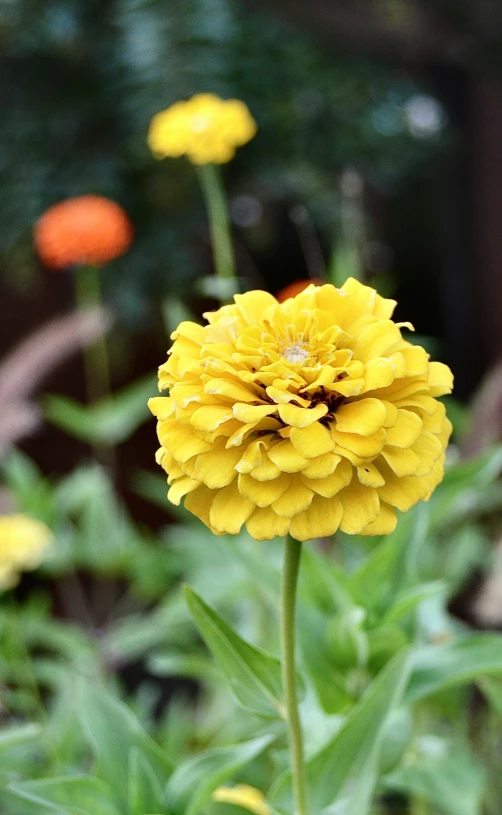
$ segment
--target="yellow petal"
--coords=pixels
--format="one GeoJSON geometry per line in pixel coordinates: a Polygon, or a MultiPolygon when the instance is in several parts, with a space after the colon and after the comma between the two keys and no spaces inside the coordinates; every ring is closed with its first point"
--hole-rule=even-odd
{"type": "Polygon", "coordinates": [[[232,804],[248,810],[256,815],[270,815],[270,809],[266,803],[264,795],[257,789],[246,784],[239,784],[234,787],[220,787],[213,792],[212,797],[214,801],[232,804]]]}
{"type": "Polygon", "coordinates": [[[412,476],[400,478],[394,474],[390,468],[383,461],[379,466],[386,484],[378,490],[381,500],[397,508],[402,512],[406,512],[417,502],[428,498],[435,487],[441,481],[443,473],[442,461],[439,460],[427,476],[412,476]]]}
{"type": "Polygon", "coordinates": [[[197,436],[192,428],[179,425],[175,428],[174,427],[164,428],[162,422],[158,429],[158,436],[161,443],[176,460],[183,463],[193,456],[206,452],[211,449],[213,445],[204,441],[197,436]]]}
{"type": "Polygon", "coordinates": [[[257,506],[246,523],[247,530],[251,537],[257,540],[271,540],[276,537],[283,537],[288,533],[290,522],[289,518],[285,518],[278,516],[270,506],[262,508],[257,506]]]}
{"type": "Polygon", "coordinates": [[[444,423],[446,415],[446,409],[444,403],[436,401],[437,408],[432,415],[425,415],[423,418],[423,430],[436,434],[442,432],[444,428],[444,423]]]}
{"type": "Polygon", "coordinates": [[[263,462],[252,470],[251,476],[259,481],[268,481],[277,478],[282,471],[282,468],[280,468],[271,460],[269,455],[264,455],[263,462]]]}
{"type": "Polygon", "coordinates": [[[337,531],[342,515],[342,507],[338,498],[326,499],[319,496],[315,495],[309,508],[293,517],[290,524],[290,534],[296,539],[302,541],[331,536],[337,531]]]}
{"type": "Polygon", "coordinates": [[[357,467],[357,474],[360,482],[366,486],[374,488],[377,488],[381,486],[385,483],[384,479],[380,472],[373,463],[368,462],[363,465],[357,467]]]}
{"type": "Polygon", "coordinates": [[[167,494],[168,500],[175,505],[179,505],[183,497],[187,494],[200,486],[200,482],[185,476],[183,476],[175,481],[170,488],[167,494]]]}
{"type": "Polygon", "coordinates": [[[291,431],[290,438],[297,452],[306,459],[311,459],[330,452],[334,449],[334,442],[328,429],[318,422],[315,422],[307,428],[299,428],[293,427],[291,431]]]}
{"type": "Polygon", "coordinates": [[[273,502],[272,507],[275,512],[282,517],[290,518],[294,515],[306,509],[310,504],[314,495],[313,491],[303,484],[302,478],[298,476],[291,481],[289,486],[278,499],[273,502]]]}
{"type": "Polygon", "coordinates": [[[267,292],[258,290],[250,291],[243,294],[235,294],[234,299],[239,311],[246,322],[250,325],[255,325],[261,322],[264,310],[268,307],[278,305],[277,301],[272,295],[267,292]]]}
{"type": "MultiPolygon", "coordinates": [[[[338,447],[353,451],[356,455],[362,459],[369,459],[373,458],[381,452],[385,443],[387,435],[385,429],[382,428],[370,437],[366,437],[351,433],[343,433],[338,431],[336,427],[332,427],[332,437],[336,444],[335,452],[340,452],[338,447]]],[[[342,451],[341,455],[345,455],[342,451]]]]}
{"type": "Polygon", "coordinates": [[[439,439],[434,435],[427,432],[423,432],[412,447],[412,450],[416,453],[419,460],[419,465],[415,475],[422,476],[427,475],[432,469],[438,460],[444,458],[444,448],[439,439]]]}
{"type": "Polygon", "coordinates": [[[233,414],[235,418],[244,423],[257,423],[263,418],[277,411],[276,405],[259,405],[259,406],[237,403],[233,405],[233,414]]]}
{"type": "Polygon", "coordinates": [[[378,490],[363,486],[357,479],[353,479],[350,485],[339,493],[338,498],[342,502],[343,514],[340,524],[340,529],[348,534],[358,534],[378,517],[380,505],[378,490]]]}
{"type": "Polygon", "coordinates": [[[431,396],[439,396],[450,393],[453,387],[453,374],[447,365],[439,362],[431,362],[429,365],[429,374],[428,383],[431,396]]]}
{"type": "Polygon", "coordinates": [[[260,438],[249,443],[245,451],[235,468],[240,473],[249,473],[256,467],[260,466],[263,460],[263,456],[264,452],[267,448],[266,443],[260,438]]]}
{"type": "Polygon", "coordinates": [[[238,480],[238,487],[241,494],[246,498],[250,499],[255,504],[260,507],[265,507],[270,505],[282,495],[288,487],[292,477],[288,474],[281,473],[276,479],[262,482],[256,480],[249,475],[243,474],[239,475],[238,480]]]}
{"type": "Polygon", "coordinates": [[[411,449],[405,449],[397,447],[385,447],[381,454],[396,475],[400,477],[417,475],[420,462],[418,455],[411,449]]]}
{"type": "Polygon", "coordinates": [[[381,389],[389,386],[395,380],[395,370],[392,362],[384,358],[375,358],[369,360],[365,363],[363,376],[365,381],[364,392],[381,389]]]}
{"type": "Polygon", "coordinates": [[[379,430],[385,423],[387,416],[387,411],[382,401],[374,398],[366,398],[364,399],[341,405],[336,412],[336,426],[339,431],[343,432],[354,433],[365,436],[370,436],[379,430]]]}
{"type": "Polygon", "coordinates": [[[205,338],[205,332],[204,327],[191,321],[182,321],[171,335],[171,339],[175,340],[179,337],[183,336],[191,340],[195,343],[201,346],[204,344],[205,338]]]}
{"type": "MultiPolygon", "coordinates": [[[[301,471],[307,463],[308,459],[301,455],[292,444],[290,440],[287,439],[280,442],[268,451],[268,458],[282,471],[292,473],[301,471]]],[[[256,477],[256,473],[254,470],[253,477],[256,477]]]]}
{"type": "Polygon", "coordinates": [[[382,502],[381,501],[379,514],[376,519],[362,530],[359,534],[364,535],[386,535],[393,532],[397,524],[397,517],[395,509],[389,505],[382,502]]]}
{"type": "Polygon", "coordinates": [[[281,404],[278,408],[279,416],[284,423],[293,427],[302,428],[308,427],[327,414],[328,410],[327,404],[319,403],[316,407],[307,409],[289,404],[281,404]]]}
{"type": "Polygon", "coordinates": [[[221,397],[225,397],[233,402],[251,402],[256,401],[256,394],[238,382],[220,378],[215,378],[206,382],[204,386],[204,392],[207,394],[216,394],[221,397]]]}
{"type": "Polygon", "coordinates": [[[307,486],[318,494],[326,498],[331,498],[341,490],[350,484],[353,476],[353,468],[349,461],[342,459],[334,472],[325,478],[321,479],[306,479],[303,472],[302,475],[304,482],[307,486]]]}
{"type": "Polygon", "coordinates": [[[310,459],[306,467],[303,468],[302,472],[305,477],[312,479],[317,479],[324,478],[332,474],[341,460],[341,457],[333,453],[327,453],[312,459],[310,459]]]}
{"type": "Polygon", "coordinates": [[[378,320],[361,331],[355,339],[353,347],[358,359],[364,362],[376,357],[380,357],[390,353],[395,345],[402,340],[400,331],[396,324],[390,320],[378,320]]]}
{"type": "Polygon", "coordinates": [[[170,397],[153,397],[148,400],[148,406],[152,414],[158,419],[162,421],[167,419],[172,415],[174,408],[173,400],[170,397]]]}
{"type": "Polygon", "coordinates": [[[190,420],[191,425],[196,429],[210,432],[215,430],[222,424],[232,418],[232,410],[227,407],[215,405],[210,405],[197,408],[193,413],[190,420]]]}
{"type": "Polygon", "coordinates": [[[239,492],[236,481],[220,490],[215,491],[215,496],[212,503],[209,516],[211,525],[220,532],[231,534],[238,534],[242,526],[250,516],[255,507],[252,501],[242,496],[239,492]]]}
{"type": "Polygon", "coordinates": [[[407,370],[406,375],[409,376],[418,376],[427,375],[429,366],[429,356],[423,347],[411,345],[401,351],[402,354],[405,360],[407,370]]]}
{"type": "Polygon", "coordinates": [[[227,486],[237,475],[236,466],[241,457],[241,451],[235,448],[226,450],[223,444],[215,446],[212,450],[198,456],[196,460],[193,472],[193,477],[202,482],[212,489],[217,489],[227,486]]]}
{"type": "Polygon", "coordinates": [[[303,398],[298,395],[285,390],[280,389],[274,385],[269,385],[266,389],[267,396],[276,404],[286,404],[292,401],[296,402],[303,407],[307,408],[310,404],[309,400],[303,398]]]}
{"type": "Polygon", "coordinates": [[[195,490],[189,493],[185,499],[185,508],[201,520],[204,524],[210,528],[213,533],[218,535],[223,533],[218,532],[212,525],[210,521],[210,511],[212,503],[216,494],[216,491],[211,490],[204,485],[201,485],[195,490]]]}
{"type": "Polygon", "coordinates": [[[422,421],[418,415],[411,410],[399,409],[396,422],[394,426],[387,429],[387,444],[398,447],[407,448],[411,446],[418,438],[422,429],[422,421]]]}

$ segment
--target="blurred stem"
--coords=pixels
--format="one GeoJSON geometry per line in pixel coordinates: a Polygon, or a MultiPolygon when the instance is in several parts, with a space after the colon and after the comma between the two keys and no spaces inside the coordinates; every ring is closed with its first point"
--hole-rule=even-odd
{"type": "MultiPolygon", "coordinates": [[[[17,653],[22,669],[20,673],[32,695],[40,716],[42,723],[47,724],[47,713],[40,692],[32,660],[26,640],[23,626],[21,623],[18,605],[11,591],[9,592],[8,605],[11,619],[12,643],[14,648],[17,653]]],[[[28,710],[26,711],[28,718],[32,711],[28,710]]]]}
{"type": "Polygon", "coordinates": [[[281,640],[282,662],[282,676],[286,707],[290,749],[291,753],[291,765],[296,815],[307,815],[307,811],[302,732],[298,708],[296,681],[295,648],[295,628],[296,594],[298,577],[301,555],[301,543],[288,536],[285,541],[285,550],[282,577],[281,604],[281,640]]]}
{"type": "MultiPolygon", "coordinates": [[[[206,206],[209,224],[215,271],[216,276],[223,282],[235,279],[235,259],[226,197],[222,181],[220,167],[213,164],[205,164],[196,168],[206,206]]],[[[228,299],[226,287],[222,291],[222,302],[228,299]]]]}
{"type": "MultiPolygon", "coordinates": [[[[85,347],[83,351],[87,397],[90,404],[102,398],[109,396],[111,392],[108,353],[105,335],[101,335],[96,340],[85,347]]],[[[102,306],[102,301],[100,281],[100,268],[95,266],[79,266],[76,272],[75,287],[76,305],[79,312],[102,306]]]]}

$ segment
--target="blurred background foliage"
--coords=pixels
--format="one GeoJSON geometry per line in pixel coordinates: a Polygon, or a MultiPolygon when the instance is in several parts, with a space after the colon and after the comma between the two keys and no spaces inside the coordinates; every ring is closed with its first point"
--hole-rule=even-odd
{"type": "MultiPolygon", "coordinates": [[[[390,197],[404,184],[434,172],[434,161],[455,138],[442,105],[411,72],[321,45],[302,29],[266,11],[228,0],[185,0],[181,3],[150,0],[38,3],[32,0],[3,3],[0,13],[4,115],[0,128],[0,182],[4,191],[0,212],[2,268],[9,280],[27,288],[40,273],[32,251],[31,229],[36,218],[54,201],[91,191],[114,198],[127,207],[138,234],[131,252],[107,270],[106,281],[112,302],[131,329],[146,328],[161,299],[172,292],[191,297],[193,280],[211,271],[203,211],[192,168],[184,161],[155,163],[146,147],[145,134],[152,114],[176,100],[204,90],[245,100],[259,124],[259,134],[227,170],[232,216],[236,229],[239,271],[249,285],[279,289],[291,280],[320,272],[344,237],[344,205],[359,194],[360,176],[369,186],[365,199],[390,197]],[[341,176],[348,168],[353,174],[342,183],[341,176]]],[[[393,251],[374,223],[365,236],[365,259],[370,272],[389,272],[393,251]]]]}

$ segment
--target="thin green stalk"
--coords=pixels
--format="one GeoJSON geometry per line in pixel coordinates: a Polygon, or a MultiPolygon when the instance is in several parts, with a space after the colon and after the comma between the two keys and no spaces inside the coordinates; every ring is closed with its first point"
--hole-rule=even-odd
{"type": "Polygon", "coordinates": [[[282,661],[282,676],[286,707],[291,757],[291,765],[296,815],[307,815],[307,807],[302,733],[298,707],[296,682],[295,647],[295,623],[296,593],[301,553],[301,543],[289,537],[285,540],[285,551],[282,578],[281,603],[281,639],[282,661]]]}
{"type": "MultiPolygon", "coordinates": [[[[205,202],[208,216],[215,271],[216,276],[223,282],[235,279],[235,260],[226,197],[221,178],[220,168],[213,164],[206,164],[197,168],[198,176],[205,202]]],[[[226,287],[223,292],[225,297],[226,287]]]]}
{"type": "MultiPolygon", "coordinates": [[[[87,395],[89,403],[108,396],[111,392],[108,353],[105,335],[102,335],[84,348],[84,363],[87,395]]],[[[93,308],[101,307],[102,303],[100,280],[100,268],[95,266],[81,266],[76,270],[75,289],[77,311],[83,311],[93,308]]]]}

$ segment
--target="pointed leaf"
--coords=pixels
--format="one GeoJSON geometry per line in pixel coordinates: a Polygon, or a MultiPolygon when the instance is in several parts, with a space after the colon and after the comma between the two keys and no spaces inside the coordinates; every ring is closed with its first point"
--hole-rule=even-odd
{"type": "Polygon", "coordinates": [[[104,781],[90,776],[81,775],[50,778],[23,782],[11,785],[10,790],[24,799],[49,809],[58,815],[112,815],[119,815],[119,810],[115,805],[112,790],[104,781]]]}
{"type": "MultiPolygon", "coordinates": [[[[409,651],[401,651],[375,679],[359,702],[352,710],[342,728],[328,744],[307,763],[308,787],[310,791],[310,807],[313,812],[320,812],[328,807],[340,806],[340,811],[352,815],[366,815],[373,790],[377,780],[377,768],[381,745],[392,713],[401,703],[410,668],[409,651]]],[[[284,774],[271,797],[274,804],[291,808],[291,777],[289,772],[284,774]]]]}
{"type": "Polygon", "coordinates": [[[137,748],[132,748],[129,754],[129,776],[128,780],[129,798],[129,815],[143,815],[147,812],[163,812],[167,813],[165,797],[161,786],[153,769],[143,754],[137,748]]]}
{"type": "Polygon", "coordinates": [[[238,703],[253,713],[269,717],[276,717],[282,714],[283,707],[282,700],[281,664],[279,658],[248,643],[190,588],[185,587],[185,597],[190,610],[207,644],[224,675],[238,703]]]}
{"type": "Polygon", "coordinates": [[[449,815],[479,815],[484,791],[484,775],[481,768],[467,752],[459,750],[443,754],[423,757],[414,763],[398,769],[386,777],[384,782],[386,787],[413,796],[418,796],[431,804],[436,806],[449,815]]]}
{"type": "Polygon", "coordinates": [[[172,769],[172,763],[165,754],[145,732],[132,712],[124,704],[97,685],[81,679],[78,686],[78,710],[83,726],[97,760],[97,775],[110,784],[123,808],[126,808],[128,790],[129,756],[132,749],[136,748],[143,754],[154,770],[160,785],[165,784],[172,769]]]}
{"type": "Polygon", "coordinates": [[[502,634],[476,634],[442,646],[426,646],[415,651],[413,658],[413,668],[405,695],[406,702],[414,702],[451,686],[469,683],[484,675],[502,676],[502,634]]]}
{"type": "Polygon", "coordinates": [[[273,736],[264,736],[239,745],[212,749],[189,759],[174,772],[167,786],[166,798],[176,815],[197,815],[206,804],[214,790],[262,752],[273,740],[273,736]]]}

